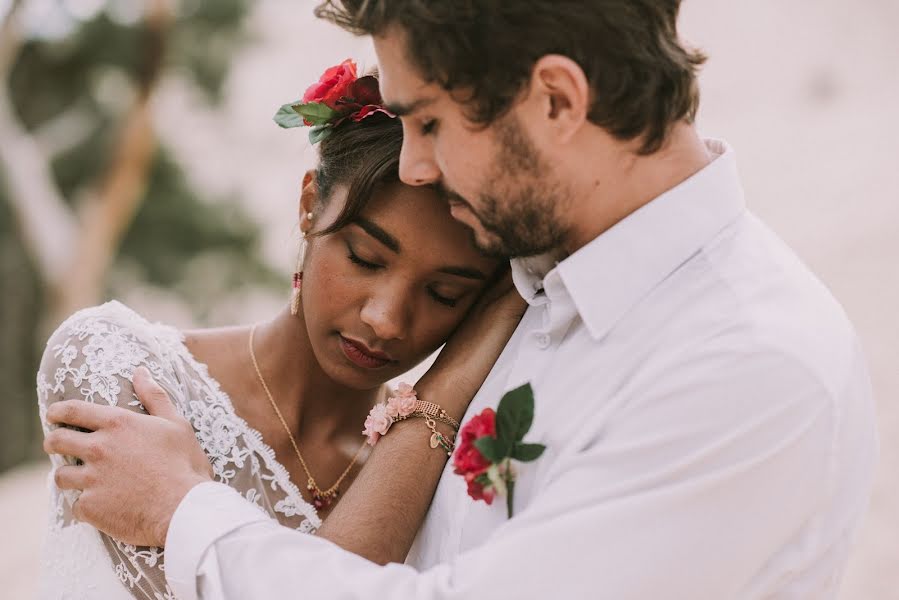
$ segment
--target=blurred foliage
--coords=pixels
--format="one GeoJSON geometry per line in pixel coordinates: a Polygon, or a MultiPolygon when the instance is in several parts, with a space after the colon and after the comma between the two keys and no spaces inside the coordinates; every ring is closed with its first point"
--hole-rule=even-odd
{"type": "MultiPolygon", "coordinates": [[[[115,129],[141,81],[146,78],[147,32],[142,21],[117,19],[109,4],[88,19],[74,24],[69,34],[60,38],[31,35],[23,45],[10,74],[10,92],[14,109],[24,128],[38,137],[46,126],[67,114],[76,125],[69,139],[52,141],[61,145],[51,163],[56,184],[71,207],[77,204],[80,192],[107,167],[115,129]]],[[[124,239],[107,281],[108,296],[133,283],[133,273],[138,272],[142,284],[164,287],[184,297],[200,321],[221,295],[248,285],[274,285],[281,280],[263,261],[258,250],[260,231],[234,198],[208,198],[191,184],[167,148],[162,144],[156,152],[141,206],[124,239]],[[195,263],[209,264],[209,256],[217,256],[215,272],[197,282],[195,263]],[[126,271],[131,279],[118,277],[126,271]]],[[[43,322],[46,306],[41,279],[18,236],[0,166],[0,373],[0,471],[39,454],[40,433],[35,409],[34,376],[50,324],[43,322]]],[[[250,0],[180,0],[165,42],[162,77],[181,77],[192,83],[213,108],[221,98],[222,88],[235,53],[250,41],[244,26],[250,0]]],[[[72,284],[77,286],[77,273],[71,273],[72,284]]]]}

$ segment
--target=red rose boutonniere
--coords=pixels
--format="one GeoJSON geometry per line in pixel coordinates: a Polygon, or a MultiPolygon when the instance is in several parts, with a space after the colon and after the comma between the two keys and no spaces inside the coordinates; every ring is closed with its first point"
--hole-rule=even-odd
{"type": "Polygon", "coordinates": [[[307,89],[301,100],[283,105],[274,116],[275,122],[282,127],[289,128],[311,125],[310,142],[314,144],[326,138],[338,126],[349,119],[354,122],[358,122],[374,114],[380,113],[395,117],[384,106],[379,90],[377,78],[370,76],[357,77],[357,68],[354,61],[348,59],[340,64],[326,70],[319,80],[307,89]]]}
{"type": "Polygon", "coordinates": [[[512,517],[515,474],[512,461],[531,462],[540,457],[546,448],[543,444],[526,443],[522,441],[532,425],[534,413],[533,391],[529,383],[505,394],[500,402],[497,411],[489,407],[474,417],[460,429],[454,459],[454,472],[464,477],[468,487],[468,494],[475,500],[482,500],[491,505],[496,495],[506,497],[508,517],[512,517]]]}

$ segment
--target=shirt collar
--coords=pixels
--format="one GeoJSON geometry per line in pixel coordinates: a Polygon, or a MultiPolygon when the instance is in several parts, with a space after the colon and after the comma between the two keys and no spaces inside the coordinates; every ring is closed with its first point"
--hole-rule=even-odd
{"type": "Polygon", "coordinates": [[[512,260],[513,280],[521,295],[532,305],[544,303],[547,299],[537,291],[542,289],[544,276],[553,271],[557,271],[593,339],[602,338],[622,316],[654,287],[693,255],[746,209],[733,151],[724,141],[706,140],[706,145],[713,157],[712,162],[689,178],[645,205],[559,263],[547,255],[512,260]]]}

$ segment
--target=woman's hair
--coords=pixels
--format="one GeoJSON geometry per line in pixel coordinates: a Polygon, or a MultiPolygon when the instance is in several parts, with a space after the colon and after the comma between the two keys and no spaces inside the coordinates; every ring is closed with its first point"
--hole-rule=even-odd
{"type": "Polygon", "coordinates": [[[336,186],[346,185],[348,189],[346,204],[335,221],[316,235],[325,235],[336,232],[353,221],[365,207],[371,196],[378,187],[399,181],[399,158],[403,139],[402,126],[398,119],[384,114],[374,114],[356,123],[349,119],[336,128],[328,137],[320,142],[320,159],[315,178],[320,202],[327,203],[336,186]]]}

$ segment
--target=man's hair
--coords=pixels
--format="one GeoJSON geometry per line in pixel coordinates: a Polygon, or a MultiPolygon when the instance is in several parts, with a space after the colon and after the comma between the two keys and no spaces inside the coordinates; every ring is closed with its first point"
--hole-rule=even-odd
{"type": "Polygon", "coordinates": [[[661,148],[671,124],[694,120],[699,98],[696,71],[706,59],[701,53],[684,47],[679,41],[676,26],[680,0],[326,0],[316,8],[316,15],[359,35],[379,35],[396,24],[407,36],[407,55],[426,81],[439,84],[467,105],[469,118],[486,125],[507,112],[529,79],[535,62],[546,54],[560,54],[573,59],[584,71],[593,91],[588,119],[622,141],[641,138],[640,154],[649,154],[661,148]]]}

